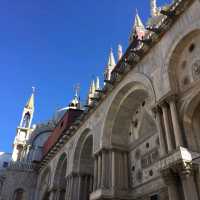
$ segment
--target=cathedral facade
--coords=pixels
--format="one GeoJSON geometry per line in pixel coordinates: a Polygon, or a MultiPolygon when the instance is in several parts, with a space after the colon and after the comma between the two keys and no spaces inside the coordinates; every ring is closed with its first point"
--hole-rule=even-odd
{"type": "Polygon", "coordinates": [[[105,72],[105,81],[104,86],[100,87],[98,78],[92,82],[89,92],[88,101],[84,109],[80,105],[77,93],[67,108],[59,110],[49,122],[31,127],[31,123],[34,111],[34,91],[24,109],[21,122],[14,141],[12,159],[0,181],[0,200],[7,200],[153,200],[200,200],[200,194],[200,128],[200,0],[175,0],[169,5],[158,8],[155,0],[151,0],[151,17],[148,22],[148,26],[144,26],[137,12],[131,34],[129,47],[122,54],[122,46],[118,47],[118,61],[116,62],[112,51],[110,52],[109,59],[105,72]]]}

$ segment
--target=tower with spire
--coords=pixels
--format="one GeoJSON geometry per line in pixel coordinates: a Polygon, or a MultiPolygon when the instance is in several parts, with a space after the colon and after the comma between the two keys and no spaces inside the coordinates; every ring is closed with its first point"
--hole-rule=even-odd
{"type": "Polygon", "coordinates": [[[12,160],[15,161],[22,160],[25,146],[26,146],[26,143],[29,138],[32,131],[32,130],[31,126],[34,112],[34,97],[35,89],[33,86],[33,90],[32,93],[23,110],[21,119],[20,124],[17,129],[17,132],[14,140],[13,147],[12,160]]]}
{"type": "Polygon", "coordinates": [[[145,30],[145,26],[144,26],[140,17],[137,10],[136,9],[136,14],[133,27],[131,33],[130,37],[129,38],[129,42],[131,43],[135,38],[140,39],[142,39],[145,34],[146,28],[145,30]]]}

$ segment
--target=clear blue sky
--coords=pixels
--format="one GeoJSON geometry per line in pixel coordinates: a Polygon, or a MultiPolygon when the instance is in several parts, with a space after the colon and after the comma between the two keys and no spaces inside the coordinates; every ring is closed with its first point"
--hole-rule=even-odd
{"type": "MultiPolygon", "coordinates": [[[[149,5],[150,0],[61,0],[57,1],[53,0],[7,0],[1,2],[0,11],[0,82],[0,151],[12,152],[12,144],[21,116],[22,110],[30,94],[32,85],[36,87],[35,110],[34,123],[45,121],[51,118],[56,109],[67,105],[73,96],[73,85],[80,82],[81,88],[81,99],[84,100],[92,77],[98,75],[102,77],[105,64],[106,64],[109,50],[111,46],[116,51],[117,44],[121,43],[125,49],[128,44],[128,38],[134,17],[136,7],[145,23],[150,14],[149,5]]],[[[158,0],[158,4],[163,5],[171,0],[158,0]]]]}

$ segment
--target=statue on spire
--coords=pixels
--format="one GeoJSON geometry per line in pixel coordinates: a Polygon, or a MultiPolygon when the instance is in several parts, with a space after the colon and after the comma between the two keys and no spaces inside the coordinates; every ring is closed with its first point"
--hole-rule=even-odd
{"type": "Polygon", "coordinates": [[[155,0],[150,0],[150,5],[151,3],[150,7],[151,5],[151,16],[154,17],[158,15],[159,13],[157,6],[157,1],[155,0]]]}
{"type": "Polygon", "coordinates": [[[111,76],[111,72],[112,72],[116,65],[116,64],[112,48],[111,47],[110,52],[108,60],[108,63],[105,70],[104,75],[105,80],[110,80],[111,76]]]}
{"type": "Polygon", "coordinates": [[[136,14],[134,23],[129,39],[130,44],[134,39],[139,38],[137,39],[142,39],[145,34],[146,29],[145,28],[145,27],[142,22],[141,18],[139,16],[137,9],[136,10],[136,14]]]}

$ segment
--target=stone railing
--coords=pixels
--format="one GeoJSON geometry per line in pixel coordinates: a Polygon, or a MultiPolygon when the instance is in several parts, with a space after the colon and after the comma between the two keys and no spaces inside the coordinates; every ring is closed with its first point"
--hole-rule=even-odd
{"type": "Polygon", "coordinates": [[[33,163],[29,162],[18,161],[16,162],[11,161],[9,164],[8,169],[11,170],[31,170],[31,171],[36,169],[37,165],[33,163]]]}

